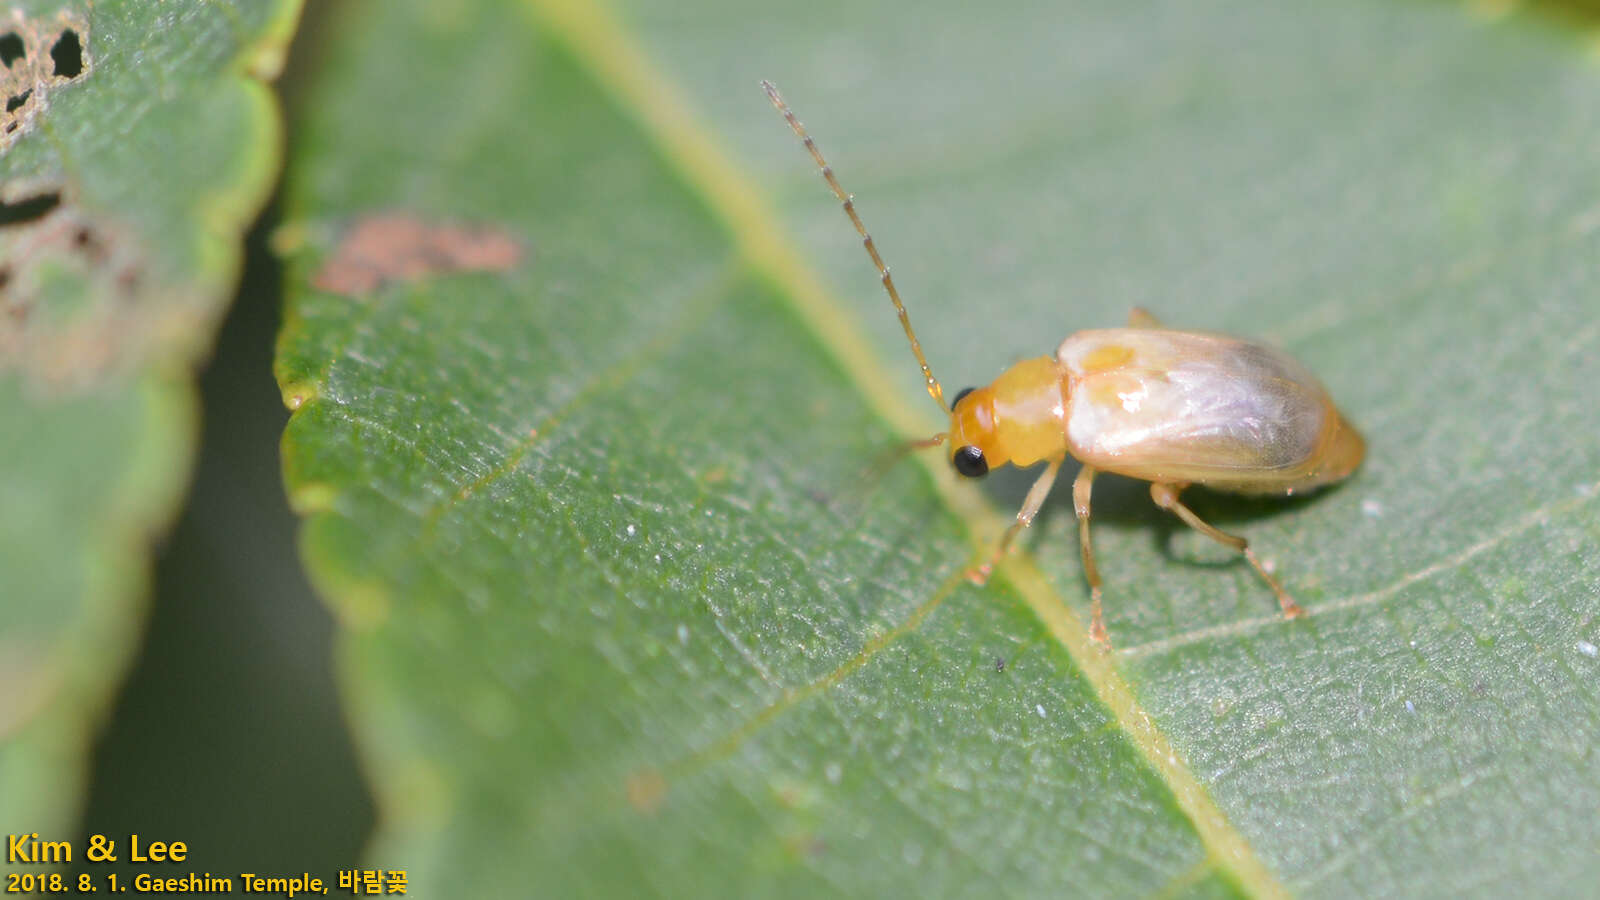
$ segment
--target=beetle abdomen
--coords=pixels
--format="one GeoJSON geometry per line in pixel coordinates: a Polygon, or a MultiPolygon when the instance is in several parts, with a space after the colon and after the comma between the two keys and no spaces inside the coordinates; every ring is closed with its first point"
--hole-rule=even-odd
{"type": "Polygon", "coordinates": [[[1350,456],[1349,439],[1361,440],[1341,418],[1321,384],[1301,365],[1281,352],[1259,343],[1211,333],[1129,328],[1079,332],[1062,343],[1056,355],[1069,380],[1065,435],[1073,456],[1094,467],[1150,481],[1202,483],[1228,491],[1285,492],[1342,477],[1355,463],[1336,476],[1325,463],[1337,447],[1341,458],[1350,456]]]}

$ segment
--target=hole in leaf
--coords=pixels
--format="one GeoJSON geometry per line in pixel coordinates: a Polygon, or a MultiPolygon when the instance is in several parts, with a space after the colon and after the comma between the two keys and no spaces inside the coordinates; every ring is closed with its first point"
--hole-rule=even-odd
{"type": "Polygon", "coordinates": [[[0,203],[0,227],[23,225],[43,218],[56,209],[61,203],[61,196],[58,191],[34,196],[13,204],[0,203]]]}
{"type": "Polygon", "coordinates": [[[0,62],[8,68],[12,67],[14,63],[26,55],[25,45],[20,35],[15,32],[8,32],[0,35],[0,62]]]}
{"type": "Polygon", "coordinates": [[[75,78],[82,73],[84,65],[82,44],[76,32],[71,29],[65,29],[50,51],[54,67],[53,73],[56,77],[68,79],[75,78]]]}
{"type": "Polygon", "coordinates": [[[5,109],[6,114],[12,113],[26,104],[32,93],[32,88],[7,99],[5,109]]]}

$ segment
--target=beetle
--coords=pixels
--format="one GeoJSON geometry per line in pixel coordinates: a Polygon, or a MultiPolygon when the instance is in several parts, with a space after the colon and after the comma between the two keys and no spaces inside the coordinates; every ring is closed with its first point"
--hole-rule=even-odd
{"type": "Polygon", "coordinates": [[[931,396],[949,417],[949,430],[911,444],[915,447],[945,446],[954,469],[963,476],[976,479],[998,465],[1045,466],[992,555],[968,574],[982,585],[1021,530],[1032,524],[1068,455],[1082,463],[1072,487],[1083,566],[1092,601],[1091,638],[1109,644],[1103,620],[1101,579],[1092,552],[1089,529],[1091,489],[1097,473],[1107,472],[1149,482],[1152,501],[1204,535],[1241,553],[1272,590],[1286,619],[1305,614],[1242,537],[1223,532],[1201,519],[1179,497],[1190,484],[1230,493],[1287,496],[1344,480],[1365,458],[1365,440],[1336,407],[1327,391],[1306,368],[1281,351],[1257,341],[1212,332],[1169,329],[1143,308],[1133,309],[1127,327],[1079,331],[1064,339],[1053,355],[1019,361],[986,387],[964,389],[948,405],[926,359],[890,273],[855,208],[813,140],[770,81],[761,82],[765,92],[806,148],[859,234],[896,311],[931,396]]]}

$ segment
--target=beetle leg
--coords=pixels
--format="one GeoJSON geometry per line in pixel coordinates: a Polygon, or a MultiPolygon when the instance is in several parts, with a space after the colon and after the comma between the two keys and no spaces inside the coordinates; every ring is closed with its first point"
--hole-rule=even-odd
{"type": "Polygon", "coordinates": [[[1045,470],[1030,488],[1013,524],[1006,531],[990,559],[968,573],[969,580],[978,585],[984,584],[995,566],[1005,554],[1011,543],[1019,532],[1030,525],[1051,490],[1064,457],[1057,457],[1050,460],[1045,470]]]}
{"type": "Polygon", "coordinates": [[[1241,552],[1275,593],[1285,617],[1292,618],[1303,615],[1304,611],[1287,593],[1276,579],[1269,573],[1249,546],[1245,538],[1225,533],[1205,522],[1179,500],[1178,494],[1184,485],[1168,483],[1151,483],[1151,494],[1156,505],[1172,512],[1188,525],[1216,541],[1241,552]]]}
{"type": "Polygon", "coordinates": [[[1130,312],[1128,326],[1132,328],[1155,329],[1164,327],[1158,318],[1147,310],[1136,305],[1130,312]]]}
{"type": "Polygon", "coordinates": [[[1090,631],[1091,639],[1103,645],[1109,646],[1109,639],[1103,621],[1101,580],[1092,553],[1089,528],[1091,488],[1097,470],[1085,464],[1075,479],[1073,487],[1074,506],[1079,526],[1080,546],[1085,575],[1091,589],[1092,617],[1090,631]]]}

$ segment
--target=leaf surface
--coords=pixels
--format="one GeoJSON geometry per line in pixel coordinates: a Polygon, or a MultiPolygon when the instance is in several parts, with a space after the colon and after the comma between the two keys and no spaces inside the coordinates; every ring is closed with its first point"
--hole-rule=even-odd
{"type": "Polygon", "coordinates": [[[306,115],[289,177],[296,290],[279,354],[279,381],[296,412],[285,439],[287,475],[313,576],[348,626],[343,665],[386,817],[372,862],[411,870],[418,889],[605,893],[1199,895],[1552,891],[1595,874],[1596,484],[1594,306],[1600,190],[1583,152],[1600,133],[1600,74],[1576,37],[1527,18],[1485,19],[1448,5],[1283,8],[1239,1],[1146,8],[797,7],[633,2],[616,19],[592,4],[387,3],[350,7],[306,115]],[[1274,503],[1195,493],[1197,512],[1252,539],[1312,614],[1286,624],[1248,568],[1155,512],[1142,486],[1107,478],[1096,489],[1096,535],[1115,653],[1092,646],[1070,502],[1056,497],[1003,575],[979,590],[959,575],[1019,503],[1026,475],[957,486],[938,460],[861,474],[894,441],[940,428],[852,233],[754,83],[764,76],[786,87],[879,236],[936,368],[952,390],[1143,304],[1171,323],[1268,337],[1316,370],[1370,441],[1370,460],[1351,482],[1317,497],[1274,503]],[[418,273],[380,258],[371,289],[318,290],[362,223],[395,216],[426,233],[463,228],[517,243],[516,264],[418,273]]]}

